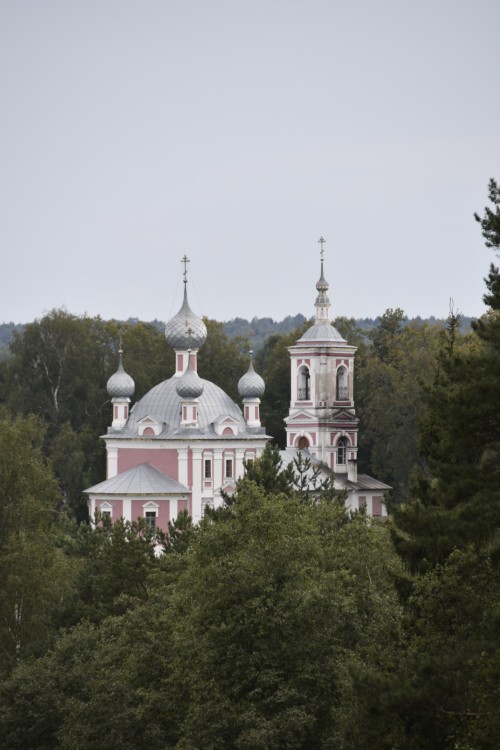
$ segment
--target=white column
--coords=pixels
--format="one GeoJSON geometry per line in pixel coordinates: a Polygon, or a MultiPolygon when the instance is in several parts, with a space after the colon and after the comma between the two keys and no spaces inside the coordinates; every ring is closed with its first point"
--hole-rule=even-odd
{"type": "Polygon", "coordinates": [[[115,447],[107,447],[107,479],[111,478],[117,475],[118,471],[117,469],[118,465],[118,449],[115,447]]]}
{"type": "Polygon", "coordinates": [[[235,472],[234,477],[237,481],[237,479],[243,476],[244,472],[243,459],[244,461],[244,449],[238,448],[235,451],[235,472]]]}
{"type": "Polygon", "coordinates": [[[129,521],[134,520],[136,520],[131,518],[131,499],[129,498],[123,498],[122,514],[124,519],[129,521]]]}
{"type": "Polygon", "coordinates": [[[213,477],[214,499],[214,504],[217,505],[216,491],[219,491],[221,486],[223,482],[223,474],[224,470],[223,463],[223,451],[219,449],[214,449],[213,454],[213,477]]]}
{"type": "Polygon", "coordinates": [[[198,448],[194,449],[192,447],[192,495],[193,517],[193,521],[196,523],[202,518],[202,505],[201,501],[202,497],[202,449],[198,448]]]}
{"type": "Polygon", "coordinates": [[[189,487],[188,480],[188,446],[178,448],[178,481],[187,487],[189,487]]]}
{"type": "Polygon", "coordinates": [[[176,498],[171,498],[169,502],[169,521],[173,521],[177,518],[178,512],[178,499],[176,498]]]}

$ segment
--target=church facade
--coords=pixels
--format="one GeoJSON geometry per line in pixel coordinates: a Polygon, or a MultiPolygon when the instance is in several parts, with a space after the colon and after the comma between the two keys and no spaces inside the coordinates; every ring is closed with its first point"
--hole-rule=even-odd
{"type": "MultiPolygon", "coordinates": [[[[233,493],[237,479],[244,474],[244,461],[258,459],[270,437],[260,423],[260,401],[265,387],[263,379],[255,372],[251,357],[248,369],[238,383],[243,410],[219,387],[198,376],[196,355],[208,336],[205,324],[190,308],[188,298],[187,261],[185,257],[183,305],[165,327],[166,340],[175,350],[175,371],[170,378],[157,385],[130,409],[131,398],[135,389],[133,379],[124,371],[120,347],[118,369],[110,378],[107,386],[113,409],[113,419],[106,435],[107,479],[87,490],[90,518],[98,511],[114,521],[121,517],[130,520],[143,517],[150,526],[165,529],[181,510],[187,509],[194,522],[200,521],[206,505],[217,507],[221,502],[221,491],[233,493]]],[[[368,476],[356,474],[358,421],[354,409],[353,378],[355,349],[344,340],[329,320],[328,284],[324,278],[322,249],[320,278],[317,284],[315,324],[291,348],[291,397],[289,414],[286,419],[287,449],[281,453],[285,464],[304,450],[325,476],[333,472],[336,487],[347,490],[347,505],[354,509],[365,506],[368,514],[386,516],[383,494],[390,487],[368,476]]]]}

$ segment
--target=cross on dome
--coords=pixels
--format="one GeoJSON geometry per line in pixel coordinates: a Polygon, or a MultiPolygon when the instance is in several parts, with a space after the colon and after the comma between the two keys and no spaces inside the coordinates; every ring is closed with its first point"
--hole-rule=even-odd
{"type": "Polygon", "coordinates": [[[181,263],[185,264],[184,265],[184,269],[183,273],[184,277],[184,281],[183,279],[184,284],[187,284],[187,265],[190,261],[186,254],[185,254],[181,260],[181,263]]]}

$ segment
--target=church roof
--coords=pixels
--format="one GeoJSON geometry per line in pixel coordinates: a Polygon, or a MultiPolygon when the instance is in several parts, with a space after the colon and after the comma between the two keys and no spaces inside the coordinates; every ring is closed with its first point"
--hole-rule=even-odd
{"type": "Polygon", "coordinates": [[[319,323],[316,323],[308,329],[306,331],[296,343],[315,341],[314,342],[326,341],[324,342],[337,341],[343,343],[347,343],[346,341],[333,325],[328,322],[323,322],[319,323]]]}
{"type": "Polygon", "coordinates": [[[157,435],[158,439],[197,437],[204,438],[220,439],[220,435],[215,432],[214,424],[222,417],[232,416],[237,425],[237,435],[224,435],[224,439],[238,439],[258,436],[266,437],[263,428],[248,428],[239,407],[222,389],[210,381],[199,378],[204,388],[198,399],[197,410],[198,426],[191,428],[181,427],[181,405],[182,399],[177,390],[180,378],[174,376],[152,388],[148,393],[132,407],[126,426],[117,432],[111,428],[107,435],[128,439],[139,436],[139,422],[146,417],[151,417],[161,425],[161,432],[157,435]]]}
{"type": "Polygon", "coordinates": [[[168,476],[149,464],[141,464],[130,469],[100,483],[84,491],[87,494],[145,495],[169,495],[190,494],[191,490],[177,481],[168,476]]]}

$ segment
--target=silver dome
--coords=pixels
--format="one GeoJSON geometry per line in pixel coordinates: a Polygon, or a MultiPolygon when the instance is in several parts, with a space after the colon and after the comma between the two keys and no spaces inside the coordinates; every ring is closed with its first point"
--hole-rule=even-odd
{"type": "Polygon", "coordinates": [[[251,358],[248,370],[240,379],[238,385],[238,390],[242,398],[260,398],[263,394],[265,390],[265,384],[263,378],[255,372],[253,365],[253,361],[251,358]]]}
{"type": "MultiPolygon", "coordinates": [[[[153,387],[143,398],[136,403],[131,411],[127,425],[127,430],[137,434],[138,430],[137,423],[146,416],[150,416],[164,424],[164,434],[167,435],[179,428],[181,419],[181,398],[177,392],[179,378],[175,376],[153,387]]],[[[238,421],[242,431],[246,433],[246,425],[240,409],[222,389],[209,381],[199,378],[204,387],[198,402],[198,426],[200,430],[209,430],[211,424],[220,417],[228,415],[238,421]]]]}
{"type": "Polygon", "coordinates": [[[204,388],[204,384],[202,380],[195,371],[191,368],[191,358],[189,358],[189,363],[185,372],[178,380],[176,387],[177,394],[183,399],[197,399],[203,392],[204,388]]]}
{"type": "Polygon", "coordinates": [[[185,285],[184,292],[184,299],[180,310],[166,325],[165,330],[165,334],[168,344],[175,350],[199,349],[205,343],[207,336],[207,330],[203,320],[190,309],[187,297],[187,289],[185,285]]]}
{"type": "Polygon", "coordinates": [[[126,373],[123,367],[122,360],[122,353],[120,350],[119,357],[119,364],[117,370],[109,379],[107,383],[107,392],[111,398],[128,398],[132,396],[135,390],[135,383],[131,376],[126,373]]]}

